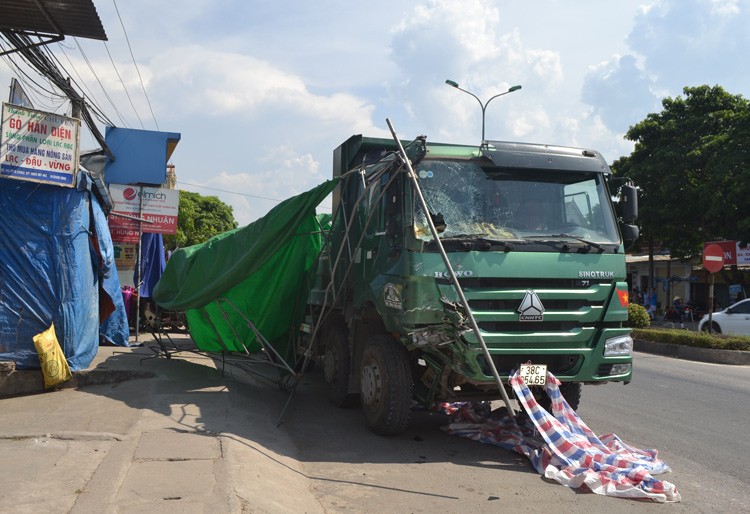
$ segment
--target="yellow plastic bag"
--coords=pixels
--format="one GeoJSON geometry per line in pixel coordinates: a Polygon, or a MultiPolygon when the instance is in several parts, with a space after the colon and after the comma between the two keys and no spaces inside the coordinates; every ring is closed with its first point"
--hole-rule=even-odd
{"type": "Polygon", "coordinates": [[[38,353],[46,389],[73,378],[69,366],[57,339],[54,328],[54,324],[51,324],[50,328],[40,333],[33,337],[33,342],[38,353]]]}

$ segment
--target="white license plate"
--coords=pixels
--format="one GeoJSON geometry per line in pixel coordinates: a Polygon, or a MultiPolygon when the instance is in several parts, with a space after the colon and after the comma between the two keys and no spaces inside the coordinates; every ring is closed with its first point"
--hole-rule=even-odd
{"type": "Polygon", "coordinates": [[[527,364],[521,364],[519,370],[520,375],[528,386],[542,386],[546,385],[547,371],[547,365],[527,364]]]}

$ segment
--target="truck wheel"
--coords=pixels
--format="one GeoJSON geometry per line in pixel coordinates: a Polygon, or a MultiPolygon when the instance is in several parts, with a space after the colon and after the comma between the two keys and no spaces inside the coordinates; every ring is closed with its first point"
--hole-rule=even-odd
{"type": "MultiPolygon", "coordinates": [[[[579,382],[564,382],[560,384],[559,389],[562,395],[573,410],[577,410],[580,403],[582,392],[582,384],[579,382]]],[[[551,399],[545,394],[543,394],[541,400],[537,402],[546,410],[551,412],[551,399]]]]}
{"type": "Polygon", "coordinates": [[[363,408],[368,426],[374,432],[381,435],[393,435],[401,433],[408,427],[410,421],[413,383],[408,354],[405,348],[390,336],[385,334],[372,336],[364,348],[362,361],[360,395],[363,408]]]}
{"type": "Polygon", "coordinates": [[[582,384],[579,382],[572,383],[570,382],[560,384],[560,389],[561,393],[567,402],[573,410],[577,410],[580,404],[582,393],[582,384]]]}
{"type": "Polygon", "coordinates": [[[323,359],[324,377],[329,387],[329,396],[334,404],[339,407],[348,407],[356,403],[357,395],[349,393],[349,381],[351,368],[349,334],[347,328],[343,325],[338,324],[330,327],[326,334],[323,359]]]}

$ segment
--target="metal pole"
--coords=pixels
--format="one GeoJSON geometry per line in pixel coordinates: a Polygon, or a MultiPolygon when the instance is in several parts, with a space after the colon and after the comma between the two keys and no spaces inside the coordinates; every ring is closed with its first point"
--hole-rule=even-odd
{"type": "Polygon", "coordinates": [[[710,335],[713,332],[712,327],[712,318],[714,303],[714,286],[715,274],[710,272],[711,278],[709,289],[709,301],[708,324],[708,331],[710,335]]]}
{"type": "Polygon", "coordinates": [[[515,411],[512,407],[503,383],[495,366],[485,342],[484,341],[476,321],[443,246],[436,228],[429,214],[429,209],[410,161],[400,141],[397,136],[390,119],[386,119],[387,124],[398,147],[400,155],[408,169],[407,175],[413,184],[420,203],[426,215],[427,221],[432,234],[450,276],[452,283],[456,290],[460,299],[462,305],[470,321],[473,330],[479,342],[486,360],[491,370],[496,383],[499,389],[511,419],[515,422],[515,411]]]}
{"type": "Polygon", "coordinates": [[[140,285],[142,282],[142,252],[143,216],[143,186],[139,186],[139,221],[137,261],[138,280],[136,286],[137,297],[136,298],[136,310],[135,333],[135,342],[139,342],[140,307],[140,285]]]}

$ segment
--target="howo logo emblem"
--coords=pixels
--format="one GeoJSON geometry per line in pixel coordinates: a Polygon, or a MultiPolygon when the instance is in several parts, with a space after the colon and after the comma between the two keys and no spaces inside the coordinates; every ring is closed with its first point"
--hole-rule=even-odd
{"type": "Polygon", "coordinates": [[[543,321],[544,306],[536,293],[532,290],[527,290],[527,291],[518,309],[519,314],[519,321],[543,321]]]}

